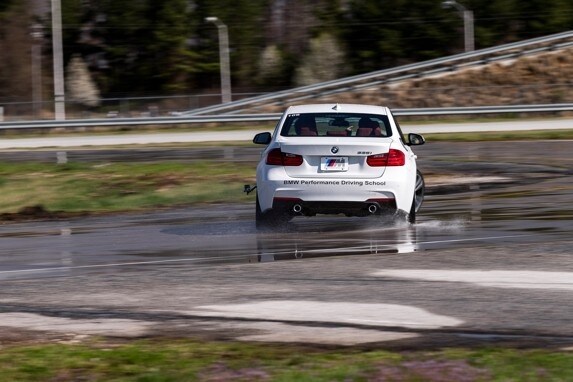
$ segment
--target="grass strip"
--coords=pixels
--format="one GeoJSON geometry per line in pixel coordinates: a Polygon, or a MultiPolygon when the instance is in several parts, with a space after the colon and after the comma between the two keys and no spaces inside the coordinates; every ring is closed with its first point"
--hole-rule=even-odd
{"type": "Polygon", "coordinates": [[[524,350],[489,348],[473,350],[453,349],[434,351],[394,352],[379,350],[361,350],[353,349],[331,350],[309,348],[297,345],[280,345],[208,342],[181,339],[177,340],[139,340],[121,344],[112,344],[99,340],[77,345],[61,344],[19,345],[3,348],[0,357],[1,381],[155,381],[377,381],[413,382],[464,381],[573,381],[573,353],[544,350],[524,350]]]}
{"type": "Polygon", "coordinates": [[[205,162],[186,163],[173,162],[153,163],[79,163],[57,164],[29,163],[0,163],[0,213],[16,213],[27,207],[38,206],[47,211],[84,212],[108,212],[127,211],[197,203],[232,202],[254,200],[252,195],[248,196],[242,192],[243,184],[255,183],[255,170],[253,164],[226,162],[205,162]]]}
{"type": "Polygon", "coordinates": [[[489,132],[448,133],[439,133],[423,134],[428,143],[439,141],[466,142],[495,141],[506,141],[529,140],[546,140],[573,139],[573,129],[565,129],[561,130],[545,130],[523,131],[489,132]]]}
{"type": "MultiPolygon", "coordinates": [[[[112,212],[129,211],[199,203],[230,202],[253,201],[252,195],[248,196],[242,192],[243,184],[255,184],[255,173],[254,164],[248,163],[203,161],[190,163],[167,162],[159,163],[72,163],[65,164],[21,163],[0,163],[0,214],[15,214],[28,207],[41,206],[41,211],[88,212],[112,212]]],[[[426,136],[429,145],[433,141],[492,141],[538,139],[573,139],[573,130],[552,130],[548,131],[509,132],[490,133],[430,134],[426,136]]],[[[206,143],[207,147],[213,143],[206,143]]]]}

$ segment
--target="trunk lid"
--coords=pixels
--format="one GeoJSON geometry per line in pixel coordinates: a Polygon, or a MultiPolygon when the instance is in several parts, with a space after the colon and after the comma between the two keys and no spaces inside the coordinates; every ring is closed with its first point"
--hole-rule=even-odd
{"type": "Polygon", "coordinates": [[[281,149],[283,153],[297,154],[303,156],[303,164],[299,166],[286,166],[285,170],[290,177],[297,178],[332,178],[369,179],[382,177],[386,167],[371,167],[366,162],[368,156],[372,155],[388,153],[392,142],[392,138],[344,138],[344,142],[331,141],[327,144],[322,142],[324,138],[312,139],[305,138],[304,142],[281,142],[281,149]]]}

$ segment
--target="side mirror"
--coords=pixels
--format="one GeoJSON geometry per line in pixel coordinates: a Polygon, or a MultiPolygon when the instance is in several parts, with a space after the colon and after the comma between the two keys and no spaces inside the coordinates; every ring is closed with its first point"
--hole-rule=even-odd
{"type": "Polygon", "coordinates": [[[271,141],[272,138],[271,133],[267,132],[263,132],[263,133],[257,133],[253,139],[253,143],[258,144],[263,144],[268,145],[271,141]]]}
{"type": "Polygon", "coordinates": [[[410,133],[408,134],[408,138],[409,142],[408,145],[412,146],[419,145],[423,145],[425,142],[425,140],[423,136],[419,134],[414,133],[410,133]]]}

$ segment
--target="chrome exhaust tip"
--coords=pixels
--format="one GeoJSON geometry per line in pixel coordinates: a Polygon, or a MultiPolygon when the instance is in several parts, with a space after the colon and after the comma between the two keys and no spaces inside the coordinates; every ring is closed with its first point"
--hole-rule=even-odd
{"type": "Polygon", "coordinates": [[[302,206],[299,204],[295,204],[292,209],[294,213],[300,213],[302,210],[302,206]]]}
{"type": "Polygon", "coordinates": [[[369,213],[374,214],[378,209],[377,205],[373,204],[370,204],[368,207],[368,209],[369,213]]]}

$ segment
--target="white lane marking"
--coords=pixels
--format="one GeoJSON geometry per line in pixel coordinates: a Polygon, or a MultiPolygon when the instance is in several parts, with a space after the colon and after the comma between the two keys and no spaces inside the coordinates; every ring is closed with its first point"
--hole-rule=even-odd
{"type": "Polygon", "coordinates": [[[134,262],[118,263],[98,264],[78,266],[49,267],[45,268],[39,268],[15,270],[10,270],[0,271],[0,274],[14,273],[35,272],[55,271],[68,270],[83,269],[96,268],[113,267],[137,265],[158,264],[180,262],[190,262],[204,260],[223,260],[247,258],[251,256],[257,256],[255,255],[235,255],[237,256],[215,257],[185,258],[183,259],[172,259],[148,261],[134,262]]]}
{"type": "MultiPolygon", "coordinates": [[[[383,320],[361,319],[355,319],[350,322],[357,323],[363,323],[367,325],[373,325],[371,324],[386,326],[392,326],[396,324],[396,322],[394,321],[383,320]]],[[[418,322],[408,321],[402,321],[399,326],[412,327],[420,327],[418,322]]]]}
{"type": "Polygon", "coordinates": [[[236,318],[243,318],[300,322],[313,322],[350,323],[374,326],[387,326],[432,329],[462,325],[463,321],[452,317],[434,314],[416,307],[392,304],[368,303],[332,302],[297,300],[271,300],[251,303],[200,306],[191,311],[185,312],[190,315],[198,316],[236,318]]]}
{"type": "MultiPolygon", "coordinates": [[[[290,254],[294,251],[282,251],[278,252],[267,252],[244,255],[240,255],[219,257],[205,257],[195,258],[173,259],[156,260],[136,262],[98,264],[76,266],[66,266],[9,270],[0,270],[0,274],[31,273],[37,272],[58,271],[97,268],[115,267],[139,265],[145,265],[184,262],[190,262],[206,260],[222,260],[245,259],[262,255],[273,255],[290,254]]],[[[493,240],[526,236],[524,235],[507,235],[505,236],[496,236],[446,240],[411,243],[416,245],[431,244],[437,244],[455,242],[493,240]]],[[[359,247],[325,249],[306,250],[301,252],[307,253],[311,253],[351,251],[362,250],[369,253],[371,246],[359,246],[359,247]]],[[[405,243],[396,243],[394,246],[389,244],[378,247],[378,249],[386,247],[390,249],[394,248],[399,245],[403,245],[405,243]]],[[[533,235],[527,235],[528,238],[533,235]]]]}
{"type": "Polygon", "coordinates": [[[52,317],[29,313],[0,313],[0,326],[4,327],[21,328],[39,331],[51,331],[69,333],[76,333],[96,335],[107,335],[125,337],[135,337],[144,335],[152,324],[148,322],[128,319],[110,319],[106,318],[88,319],[73,319],[62,317],[52,317]]]}
{"type": "Polygon", "coordinates": [[[398,269],[394,270],[382,270],[372,273],[372,276],[402,278],[430,281],[447,282],[454,282],[469,283],[487,287],[505,288],[536,289],[573,290],[573,272],[530,271],[516,270],[518,271],[498,270],[449,270],[433,269],[429,270],[413,269],[398,269]]]}
{"type": "Polygon", "coordinates": [[[527,237],[538,236],[541,234],[533,235],[528,235],[519,234],[515,235],[493,236],[485,237],[467,238],[461,239],[457,239],[441,240],[422,242],[416,244],[438,244],[454,242],[476,241],[489,240],[493,240],[510,238],[521,237],[527,237]]]}
{"type": "Polygon", "coordinates": [[[275,322],[242,322],[238,321],[233,323],[226,322],[222,325],[216,322],[212,323],[220,330],[229,329],[229,325],[240,333],[248,329],[256,334],[241,335],[237,340],[248,341],[298,343],[307,343],[341,345],[353,345],[380,342],[394,341],[419,337],[419,334],[408,332],[395,332],[367,329],[363,329],[343,327],[325,327],[294,325],[275,322]]]}

